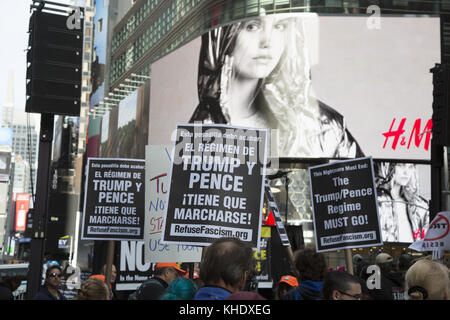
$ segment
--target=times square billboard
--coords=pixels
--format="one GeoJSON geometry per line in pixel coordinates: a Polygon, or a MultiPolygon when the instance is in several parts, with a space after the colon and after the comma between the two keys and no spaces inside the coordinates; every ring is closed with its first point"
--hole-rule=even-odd
{"type": "Polygon", "coordinates": [[[375,28],[368,23],[368,17],[319,16],[314,14],[275,14],[255,17],[214,28],[152,64],[149,114],[148,145],[169,145],[176,124],[189,122],[220,123],[240,126],[271,129],[270,155],[274,157],[312,159],[322,158],[339,159],[372,156],[374,160],[380,220],[384,242],[409,243],[422,237],[429,223],[429,202],[431,197],[430,160],[432,101],[432,75],[429,70],[440,61],[440,23],[438,17],[381,17],[375,28]]]}

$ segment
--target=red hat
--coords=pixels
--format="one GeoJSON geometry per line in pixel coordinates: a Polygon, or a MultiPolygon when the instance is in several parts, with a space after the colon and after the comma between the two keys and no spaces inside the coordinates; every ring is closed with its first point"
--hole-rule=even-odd
{"type": "Polygon", "coordinates": [[[293,287],[297,287],[298,285],[298,281],[295,276],[289,275],[283,275],[278,283],[279,285],[282,281],[283,282],[293,287]]]}
{"type": "Polygon", "coordinates": [[[155,267],[155,270],[160,268],[167,267],[171,267],[175,269],[182,275],[183,275],[187,272],[184,270],[180,269],[176,263],[157,263],[155,267]]]}

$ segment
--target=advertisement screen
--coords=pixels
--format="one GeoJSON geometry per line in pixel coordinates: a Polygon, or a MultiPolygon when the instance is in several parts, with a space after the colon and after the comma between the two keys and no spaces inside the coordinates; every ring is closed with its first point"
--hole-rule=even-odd
{"type": "Polygon", "coordinates": [[[380,225],[382,236],[384,242],[393,242],[410,243],[424,238],[430,222],[429,204],[431,199],[430,180],[429,176],[431,169],[429,165],[416,164],[412,163],[374,161],[374,167],[380,225]]]}
{"type": "Polygon", "coordinates": [[[429,70],[440,61],[440,26],[438,17],[381,17],[379,29],[368,28],[367,17],[319,16],[312,14],[277,14],[256,17],[213,29],[152,64],[152,76],[148,144],[168,144],[176,123],[196,122],[228,124],[247,127],[271,129],[271,156],[307,158],[351,158],[367,156],[389,159],[430,160],[432,100],[432,75],[429,70]]]}
{"type": "Polygon", "coordinates": [[[100,143],[99,150],[99,157],[115,158],[126,158],[145,159],[145,147],[148,135],[148,117],[149,83],[143,85],[129,94],[115,107],[110,111],[103,115],[99,132],[99,139],[100,143]]]}
{"type": "Polygon", "coordinates": [[[28,194],[24,194],[18,193],[20,194],[16,194],[16,209],[15,226],[14,230],[17,231],[25,231],[26,229],[26,222],[29,205],[30,195],[28,194]]]}

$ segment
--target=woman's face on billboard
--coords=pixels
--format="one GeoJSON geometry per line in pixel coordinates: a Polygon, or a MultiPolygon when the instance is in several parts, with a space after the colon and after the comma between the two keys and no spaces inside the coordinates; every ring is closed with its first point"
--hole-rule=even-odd
{"type": "Polygon", "coordinates": [[[398,184],[402,186],[406,186],[409,182],[412,176],[414,169],[414,165],[412,164],[398,164],[395,166],[393,178],[394,182],[394,183],[398,184]]]}
{"type": "Polygon", "coordinates": [[[278,63],[285,48],[286,40],[286,36],[288,25],[288,19],[278,17],[271,15],[251,20],[244,22],[242,28],[237,36],[235,48],[232,54],[234,61],[236,75],[239,77],[254,79],[266,78],[273,70],[278,63]]]}

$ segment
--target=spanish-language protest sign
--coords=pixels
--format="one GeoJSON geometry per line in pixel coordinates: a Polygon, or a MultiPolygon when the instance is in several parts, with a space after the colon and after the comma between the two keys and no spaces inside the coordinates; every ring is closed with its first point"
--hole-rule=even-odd
{"type": "Polygon", "coordinates": [[[129,159],[88,158],[87,164],[86,177],[85,196],[82,225],[82,240],[143,240],[144,220],[145,182],[145,160],[129,159]]]}
{"type": "Polygon", "coordinates": [[[218,238],[225,237],[237,237],[255,247],[259,247],[260,238],[264,187],[263,182],[265,177],[267,141],[268,135],[267,129],[242,128],[224,125],[178,124],[176,130],[176,134],[173,161],[171,169],[167,211],[163,226],[162,242],[206,246],[218,238]]]}
{"type": "Polygon", "coordinates": [[[426,231],[424,239],[417,240],[409,246],[409,248],[420,252],[425,251],[431,251],[434,259],[440,259],[442,256],[444,251],[450,250],[450,239],[449,230],[450,211],[444,212],[439,212],[432,221],[426,231]]]}
{"type": "Polygon", "coordinates": [[[167,197],[169,185],[169,173],[171,165],[171,154],[172,146],[158,145],[148,145],[146,148],[146,173],[145,200],[146,208],[144,234],[145,248],[145,262],[200,262],[202,252],[202,248],[197,246],[177,244],[165,244],[161,243],[161,237],[162,227],[167,205],[167,197]]]}
{"type": "Polygon", "coordinates": [[[350,160],[338,161],[330,164],[320,165],[309,168],[311,191],[311,198],[313,210],[316,246],[318,252],[328,251],[341,249],[383,245],[379,221],[376,190],[374,178],[372,157],[350,160]]]}

